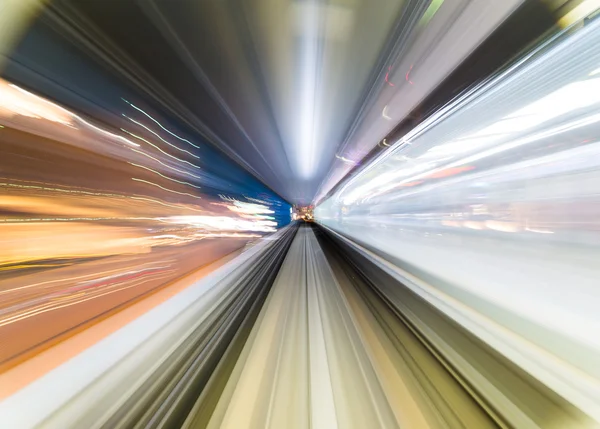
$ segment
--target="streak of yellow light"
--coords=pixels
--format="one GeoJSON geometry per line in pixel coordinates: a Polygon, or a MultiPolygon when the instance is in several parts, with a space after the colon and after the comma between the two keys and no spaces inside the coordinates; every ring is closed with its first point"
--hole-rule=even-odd
{"type": "Polygon", "coordinates": [[[11,271],[23,269],[36,268],[38,268],[45,267],[43,268],[64,266],[66,264],[20,264],[22,265],[18,265],[4,266],[5,267],[0,266],[0,272],[3,271],[11,271]]]}
{"type": "Polygon", "coordinates": [[[84,204],[79,200],[59,198],[55,196],[41,196],[37,195],[33,196],[21,195],[6,195],[0,197],[0,207],[8,208],[14,212],[38,213],[44,215],[51,214],[57,216],[94,216],[111,217],[118,216],[120,213],[113,208],[105,204],[96,207],[84,204]]]}
{"type": "MultiPolygon", "coordinates": [[[[9,182],[11,181],[23,183],[40,184],[49,187],[55,185],[50,183],[41,181],[29,180],[20,179],[4,177],[0,176],[0,180],[4,180],[9,182]]],[[[74,189],[79,191],[83,191],[92,192],[89,190],[94,188],[87,188],[79,186],[75,186],[63,184],[59,184],[63,188],[67,188],[74,189]]],[[[101,195],[116,196],[122,196],[117,194],[104,193],[101,195]]]]}
{"type": "Polygon", "coordinates": [[[558,23],[563,29],[590,15],[594,12],[600,9],[600,0],[585,0],[559,19],[558,23]]]}
{"type": "Polygon", "coordinates": [[[22,185],[3,182],[5,183],[0,183],[0,186],[17,188],[24,189],[32,189],[48,191],[87,195],[101,196],[116,197],[124,197],[124,195],[105,193],[91,192],[87,191],[62,189],[60,188],[53,188],[40,186],[30,185],[22,185]]]}
{"type": "Polygon", "coordinates": [[[14,218],[0,219],[0,222],[6,223],[10,223],[35,222],[67,222],[90,221],[117,220],[157,220],[159,219],[144,217],[72,217],[70,218],[14,218]]]}
{"type": "Polygon", "coordinates": [[[85,292],[81,292],[76,294],[71,295],[59,296],[60,297],[51,298],[51,301],[56,302],[71,300],[79,297],[84,296],[87,294],[85,292]]]}

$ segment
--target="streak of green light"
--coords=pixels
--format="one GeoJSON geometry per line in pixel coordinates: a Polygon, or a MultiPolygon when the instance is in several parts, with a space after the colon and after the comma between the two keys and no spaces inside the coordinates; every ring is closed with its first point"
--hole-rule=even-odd
{"type": "Polygon", "coordinates": [[[441,6],[443,4],[444,0],[432,0],[429,6],[423,15],[418,25],[419,27],[424,26],[426,26],[433,17],[437,12],[441,6]]]}

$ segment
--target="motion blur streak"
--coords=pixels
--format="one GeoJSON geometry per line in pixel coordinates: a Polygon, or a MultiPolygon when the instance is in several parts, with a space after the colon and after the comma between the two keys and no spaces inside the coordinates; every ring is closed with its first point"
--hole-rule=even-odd
{"type": "MultiPolygon", "coordinates": [[[[181,163],[189,163],[154,145],[161,152],[150,155],[136,149],[132,152],[119,149],[141,146],[112,130],[110,125],[96,125],[58,104],[8,82],[0,81],[0,119],[3,124],[1,140],[2,162],[0,244],[0,291],[2,298],[0,312],[0,369],[7,369],[123,306],[145,296],[186,273],[240,248],[263,233],[274,231],[279,222],[256,217],[249,218],[210,203],[220,201],[219,192],[262,198],[263,204],[257,205],[248,200],[251,213],[279,213],[280,209],[266,210],[273,198],[277,204],[283,203],[256,181],[233,191],[230,185],[220,189],[209,182],[209,191],[199,194],[200,186],[170,177],[145,164],[147,159],[136,157],[140,153],[180,174],[186,173],[184,164],[178,168],[158,158],[162,153],[181,163]],[[174,257],[180,252],[186,252],[188,258],[174,257]],[[106,272],[114,273],[104,278],[106,272]]],[[[191,176],[201,184],[202,176],[191,176]]],[[[200,156],[184,151],[195,158],[200,156]]]]}
{"type": "Polygon", "coordinates": [[[420,279],[413,289],[472,332],[574,404],[600,419],[600,320],[597,309],[600,297],[596,286],[600,273],[594,260],[598,257],[598,175],[600,171],[600,80],[592,73],[600,63],[600,22],[594,22],[572,35],[545,47],[474,92],[460,98],[398,141],[387,151],[314,211],[317,220],[397,265],[401,277],[420,279]]]}
{"type": "Polygon", "coordinates": [[[600,3],[595,0],[118,0],[54,0],[49,2],[0,0],[0,429],[113,429],[128,428],[241,429],[564,429],[600,429],[600,199],[600,3]]]}

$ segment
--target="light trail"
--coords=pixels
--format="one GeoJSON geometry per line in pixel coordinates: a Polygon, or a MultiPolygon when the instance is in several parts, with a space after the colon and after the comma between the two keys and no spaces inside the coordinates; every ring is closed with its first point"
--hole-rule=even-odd
{"type": "Polygon", "coordinates": [[[84,191],[77,191],[58,188],[53,188],[31,185],[22,185],[3,182],[4,183],[0,183],[0,186],[17,188],[26,189],[32,189],[48,191],[87,195],[112,197],[125,198],[125,195],[115,194],[103,193],[84,191]]]}
{"type": "MultiPolygon", "coordinates": [[[[165,272],[159,272],[161,275],[151,279],[152,273],[147,278],[139,280],[138,282],[116,289],[111,290],[107,286],[108,291],[90,296],[86,294],[77,294],[76,298],[87,297],[84,299],[79,299],[73,302],[57,305],[53,302],[38,306],[26,312],[9,317],[10,318],[0,319],[0,327],[1,327],[49,312],[53,311],[95,299],[138,286],[151,280],[159,280],[168,277],[168,274],[162,274],[165,272]]],[[[175,270],[167,270],[171,272],[175,270]]],[[[123,284],[121,283],[116,286],[123,284]]]]}
{"type": "Polygon", "coordinates": [[[141,200],[148,201],[162,205],[168,207],[187,210],[204,213],[206,211],[204,210],[196,209],[188,207],[175,205],[166,203],[161,201],[149,198],[136,196],[132,196],[131,199],[141,200]]]}
{"type": "Polygon", "coordinates": [[[122,128],[121,129],[121,130],[130,135],[150,145],[164,154],[180,162],[182,162],[188,164],[193,167],[196,168],[200,169],[200,167],[194,164],[187,161],[181,159],[163,150],[159,147],[150,142],[142,137],[136,135],[122,128]]]}
{"type": "Polygon", "coordinates": [[[90,221],[113,220],[156,220],[152,218],[140,217],[97,217],[93,218],[79,217],[74,217],[72,218],[20,218],[0,219],[0,222],[6,223],[19,222],[51,222],[56,221],[60,222],[77,221],[90,221]]]}
{"type": "Polygon", "coordinates": [[[109,285],[98,285],[99,282],[105,282],[109,280],[118,279],[125,281],[132,280],[132,275],[149,272],[154,273],[158,270],[164,271],[173,265],[166,266],[151,267],[138,270],[128,271],[122,272],[129,267],[113,270],[117,274],[98,278],[94,278],[84,282],[80,282],[66,289],[62,289],[47,292],[43,289],[40,294],[29,297],[29,299],[20,301],[13,299],[14,303],[10,306],[5,306],[0,312],[3,317],[0,321],[6,321],[24,314],[23,309],[28,308],[30,312],[41,306],[47,305],[48,300],[63,300],[67,299],[75,294],[85,293],[87,291],[91,291],[91,287],[97,288],[111,286],[109,285]]]}
{"type": "MultiPolygon", "coordinates": [[[[9,289],[0,290],[0,295],[21,290],[50,284],[60,282],[66,282],[78,280],[88,277],[96,275],[102,275],[120,271],[124,268],[118,268],[101,272],[100,272],[67,278],[63,278],[41,282],[36,283],[18,287],[9,289]]],[[[154,264],[156,262],[148,262],[138,265],[142,267],[146,265],[154,264]]],[[[171,262],[174,260],[164,261],[167,262],[171,262]]]]}
{"type": "Polygon", "coordinates": [[[177,194],[189,196],[195,198],[200,199],[203,197],[196,196],[192,194],[176,191],[165,188],[160,185],[156,184],[155,183],[143,180],[142,179],[132,178],[133,181],[141,182],[155,186],[166,191],[171,192],[177,194]]]}
{"type": "MultiPolygon", "coordinates": [[[[44,98],[30,92],[14,84],[9,84],[8,86],[24,94],[34,98],[38,100],[62,111],[68,115],[76,119],[81,122],[85,125],[101,133],[136,147],[139,147],[140,145],[136,143],[131,141],[124,137],[110,132],[96,126],[87,121],[80,116],[69,110],[63,107],[44,98]]],[[[72,125],[63,121],[58,122],[73,128],[72,125]]]]}
{"type": "MultiPolygon", "coordinates": [[[[163,265],[161,266],[155,266],[136,270],[128,271],[123,272],[121,271],[116,274],[106,276],[98,278],[91,279],[77,284],[86,285],[93,284],[98,282],[117,278],[129,275],[142,273],[154,270],[170,268],[172,265],[163,265]]],[[[71,291],[77,289],[67,289],[66,292],[71,291]]]]}
{"type": "MultiPolygon", "coordinates": [[[[15,179],[4,177],[0,177],[0,180],[8,180],[6,181],[12,180],[17,182],[28,183],[43,184],[41,185],[51,186],[52,184],[46,182],[31,180],[15,179]]],[[[78,190],[84,190],[81,192],[91,192],[86,190],[91,188],[87,188],[79,186],[72,186],[63,184],[59,185],[65,188],[70,188],[78,190]]],[[[100,195],[104,195],[121,196],[123,195],[104,193],[100,195]]]]}
{"type": "Polygon", "coordinates": [[[124,142],[131,146],[140,147],[140,145],[134,142],[133,142],[126,138],[102,129],[92,124],[80,117],[76,115],[73,115],[81,122],[82,122],[89,127],[99,132],[124,142]]]}
{"type": "Polygon", "coordinates": [[[181,184],[187,185],[193,187],[197,189],[201,189],[201,187],[192,184],[184,181],[180,181],[169,177],[162,174],[148,167],[144,166],[130,162],[128,163],[130,164],[140,168],[150,171],[168,180],[181,184]]]}
{"type": "Polygon", "coordinates": [[[186,171],[182,170],[180,170],[174,167],[164,163],[156,158],[146,153],[145,152],[130,148],[131,150],[135,152],[143,155],[155,161],[164,166],[180,173],[185,174],[189,176],[197,179],[202,180],[202,177],[198,176],[186,171]]]}
{"type": "Polygon", "coordinates": [[[147,127],[143,124],[135,120],[124,114],[123,115],[123,116],[139,126],[145,129],[157,137],[162,141],[172,147],[178,150],[186,153],[195,158],[199,159],[200,157],[186,150],[182,149],[175,145],[162,138],[162,137],[151,129],[147,127]]]}
{"type": "Polygon", "coordinates": [[[178,139],[187,143],[191,145],[196,148],[201,148],[190,141],[175,134],[166,128],[155,119],[143,110],[123,98],[122,99],[122,100],[129,104],[132,107],[140,112],[146,116],[158,125],[165,131],[178,139]]]}

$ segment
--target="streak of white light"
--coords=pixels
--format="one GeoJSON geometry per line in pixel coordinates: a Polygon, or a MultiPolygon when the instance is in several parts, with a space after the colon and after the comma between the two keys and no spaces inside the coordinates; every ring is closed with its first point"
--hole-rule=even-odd
{"type": "Polygon", "coordinates": [[[203,178],[201,177],[193,174],[184,170],[180,170],[174,167],[164,163],[158,159],[142,151],[131,149],[133,151],[140,154],[145,156],[153,160],[166,167],[178,172],[200,180],[203,178]]]}
{"type": "MultiPolygon", "coordinates": [[[[575,110],[584,108],[600,102],[600,79],[591,79],[571,83],[501,119],[486,128],[457,140],[437,146],[429,150],[427,154],[439,153],[443,155],[450,153],[457,154],[478,147],[490,146],[499,141],[504,135],[524,131],[575,110]]],[[[446,168],[451,168],[482,159],[488,156],[562,132],[596,122],[596,114],[581,120],[543,132],[493,147],[442,167],[436,168],[398,182],[394,182],[395,178],[406,175],[406,169],[397,169],[395,173],[385,179],[392,183],[384,188],[375,190],[380,181],[368,183],[356,189],[348,196],[344,198],[344,204],[350,204],[359,199],[359,195],[372,191],[379,195],[403,184],[417,180],[446,168]]]]}
{"type": "Polygon", "coordinates": [[[355,166],[356,162],[346,158],[342,156],[336,155],[335,156],[336,158],[344,162],[355,166]]]}
{"type": "Polygon", "coordinates": [[[543,230],[528,228],[526,228],[526,230],[531,232],[545,234],[554,234],[554,232],[549,230],[543,230]]]}
{"type": "Polygon", "coordinates": [[[131,197],[131,199],[147,201],[151,202],[168,207],[175,208],[182,210],[188,210],[198,212],[205,212],[204,210],[196,209],[184,206],[175,205],[166,203],[161,201],[149,198],[134,196],[131,197]]]}
{"type": "MultiPolygon", "coordinates": [[[[126,272],[121,271],[111,275],[92,279],[82,282],[77,283],[80,285],[86,285],[91,284],[110,279],[122,277],[126,275],[136,274],[140,273],[159,269],[170,268],[172,265],[167,265],[165,266],[154,266],[146,268],[136,270],[128,271],[124,271],[126,272]]],[[[154,238],[156,237],[151,237],[154,238]]]]}
{"type": "MultiPolygon", "coordinates": [[[[556,127],[549,130],[532,135],[490,148],[486,150],[461,159],[454,162],[409,178],[393,184],[393,186],[386,188],[384,192],[403,184],[417,180],[438,172],[445,169],[457,167],[475,162],[488,157],[522,146],[568,131],[595,123],[600,121],[600,113],[560,126],[556,127]]],[[[379,190],[377,194],[383,193],[379,190]]]]}
{"type": "Polygon", "coordinates": [[[137,164],[130,162],[129,163],[129,164],[152,172],[168,180],[181,184],[187,185],[193,187],[197,189],[201,189],[200,187],[192,184],[188,182],[182,181],[177,180],[164,175],[159,172],[147,167],[137,164]]]}
{"type": "Polygon", "coordinates": [[[151,129],[140,122],[137,121],[124,114],[123,115],[124,117],[128,119],[132,122],[143,128],[154,135],[162,141],[172,147],[180,151],[184,152],[197,159],[201,158],[200,157],[196,155],[169,142],[163,138],[158,134],[151,129]]]}
{"type": "Polygon", "coordinates": [[[276,230],[272,227],[278,226],[276,222],[266,221],[251,221],[233,217],[221,216],[170,216],[172,217],[163,218],[165,222],[177,224],[190,225],[198,227],[210,228],[223,231],[251,231],[272,232],[276,230]]]}
{"type": "Polygon", "coordinates": [[[147,140],[142,137],[136,135],[122,128],[121,129],[121,130],[130,135],[150,145],[164,154],[180,162],[185,163],[195,168],[200,169],[200,167],[194,164],[176,157],[176,156],[173,155],[166,152],[156,145],[147,140]]]}
{"type": "Polygon", "coordinates": [[[392,120],[392,118],[387,115],[387,112],[388,106],[386,105],[383,110],[382,113],[382,117],[386,119],[387,120],[392,120]]]}
{"type": "Polygon", "coordinates": [[[128,101],[124,99],[122,100],[126,102],[126,103],[146,116],[158,125],[165,131],[176,138],[189,144],[196,148],[201,148],[190,141],[175,134],[166,128],[155,119],[143,110],[128,101]]]}
{"type": "MultiPolygon", "coordinates": [[[[96,131],[123,142],[127,144],[132,146],[139,147],[140,145],[122,136],[112,133],[94,125],[89,122],[73,112],[63,107],[44,98],[30,92],[14,84],[9,84],[9,86],[18,91],[24,94],[34,98],[51,106],[62,111],[68,115],[74,118],[96,131]]],[[[65,125],[70,126],[72,125],[63,121],[57,121],[65,125]]],[[[52,120],[51,117],[47,119],[52,120]]]]}
{"type": "MultiPolygon", "coordinates": [[[[124,268],[118,268],[114,269],[96,273],[89,273],[69,278],[61,278],[53,280],[49,280],[45,281],[9,289],[0,290],[0,295],[19,290],[31,288],[58,282],[64,282],[81,279],[87,277],[95,275],[101,275],[118,271],[120,271],[124,268]]],[[[156,262],[148,262],[140,265],[143,266],[153,264],[156,262]]],[[[166,262],[171,262],[170,260],[166,262]]]]}
{"type": "Polygon", "coordinates": [[[189,193],[180,192],[165,188],[160,185],[145,180],[134,178],[132,178],[133,181],[145,183],[159,188],[163,190],[177,194],[189,196],[193,198],[201,199],[202,197],[197,196],[189,193]]]}
{"type": "Polygon", "coordinates": [[[299,176],[306,179],[311,177],[314,173],[316,168],[315,155],[316,146],[315,111],[317,76],[318,36],[318,27],[319,21],[318,10],[319,4],[314,0],[310,0],[303,3],[301,21],[301,26],[303,30],[302,63],[301,81],[300,120],[299,140],[297,143],[299,176]]]}

